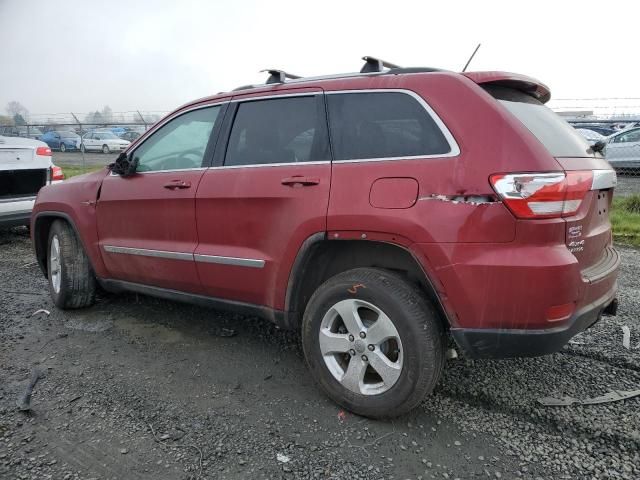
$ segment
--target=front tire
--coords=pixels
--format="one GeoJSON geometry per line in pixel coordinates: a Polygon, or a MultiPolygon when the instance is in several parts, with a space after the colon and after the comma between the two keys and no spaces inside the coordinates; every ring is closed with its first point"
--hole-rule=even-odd
{"type": "Polygon", "coordinates": [[[357,414],[375,418],[395,417],[412,410],[433,390],[441,375],[444,363],[444,339],[443,330],[435,310],[429,301],[418,288],[396,273],[374,268],[358,268],[335,275],[319,287],[310,300],[305,311],[302,328],[302,342],[306,360],[313,377],[321,387],[336,403],[357,414]]]}
{"type": "Polygon", "coordinates": [[[86,307],[92,305],[95,300],[96,280],[89,261],[77,236],[69,224],[62,220],[55,220],[52,225],[49,232],[47,256],[47,266],[50,294],[55,305],[62,309],[72,309],[86,307]]]}
{"type": "Polygon", "coordinates": [[[110,149],[109,149],[108,145],[104,144],[102,148],[102,152],[105,154],[109,154],[110,153],[110,149]]]}
{"type": "Polygon", "coordinates": [[[60,152],[66,152],[66,147],[64,143],[60,143],[60,152]]]}

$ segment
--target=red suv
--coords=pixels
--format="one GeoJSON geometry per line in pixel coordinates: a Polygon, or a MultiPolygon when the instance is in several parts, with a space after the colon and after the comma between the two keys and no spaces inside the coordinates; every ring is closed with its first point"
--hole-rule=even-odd
{"type": "Polygon", "coordinates": [[[449,334],[468,358],[494,358],[543,355],[559,350],[571,337],[596,323],[603,312],[615,313],[619,257],[613,246],[608,214],[617,177],[600,153],[546,106],[550,89],[532,78],[504,72],[457,73],[423,68],[383,68],[382,62],[368,58],[362,73],[303,79],[275,70],[265,85],[245,87],[192,102],[171,113],[133,143],[109,168],[41,189],[32,216],[32,237],[38,261],[48,279],[54,303],[62,309],[92,305],[97,284],[110,291],[126,290],[262,316],[285,328],[299,328],[310,373],[332,399],[358,414],[374,417],[398,415],[416,406],[435,386],[442,372],[449,334]]]}

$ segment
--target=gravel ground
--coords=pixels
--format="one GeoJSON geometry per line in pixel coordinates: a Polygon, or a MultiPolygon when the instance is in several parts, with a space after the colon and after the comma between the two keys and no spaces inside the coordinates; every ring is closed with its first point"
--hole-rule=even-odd
{"type": "Polygon", "coordinates": [[[603,405],[559,407],[544,407],[536,402],[542,396],[594,397],[615,389],[640,389],[640,251],[623,247],[619,316],[606,318],[558,354],[540,358],[499,361],[450,360],[436,392],[410,415],[389,422],[373,421],[344,412],[320,393],[307,374],[296,333],[281,331],[262,320],[134,295],[101,295],[94,308],[61,312],[52,306],[24,229],[0,233],[0,478],[41,479],[133,479],[320,478],[348,479],[493,478],[640,478],[640,397],[603,405]],[[34,368],[46,373],[34,390],[31,413],[17,411],[16,402],[34,368]],[[631,349],[622,348],[622,324],[632,328],[631,349]],[[52,314],[32,314],[43,307],[52,314]]]}

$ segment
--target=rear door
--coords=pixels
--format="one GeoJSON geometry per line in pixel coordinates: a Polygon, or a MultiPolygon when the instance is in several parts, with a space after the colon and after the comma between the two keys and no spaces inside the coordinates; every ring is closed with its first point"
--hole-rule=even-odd
{"type": "Polygon", "coordinates": [[[206,172],[199,186],[196,202],[197,225],[200,242],[195,253],[196,266],[207,295],[282,309],[288,276],[295,257],[304,240],[316,232],[325,232],[331,175],[331,166],[323,95],[321,89],[304,89],[295,95],[265,98],[235,97],[229,110],[228,141],[227,147],[216,150],[216,165],[206,172]]]}
{"type": "Polygon", "coordinates": [[[92,133],[88,133],[83,137],[82,142],[84,144],[85,150],[91,150],[95,149],[95,145],[94,134],[92,133]]]}
{"type": "Polygon", "coordinates": [[[106,268],[114,279],[195,293],[199,293],[201,289],[193,258],[198,239],[195,221],[195,194],[204,171],[203,165],[209,163],[213,150],[218,126],[223,116],[224,104],[197,108],[179,113],[160,126],[131,153],[139,162],[137,173],[128,177],[110,174],[103,182],[97,206],[97,220],[99,240],[106,268]]]}

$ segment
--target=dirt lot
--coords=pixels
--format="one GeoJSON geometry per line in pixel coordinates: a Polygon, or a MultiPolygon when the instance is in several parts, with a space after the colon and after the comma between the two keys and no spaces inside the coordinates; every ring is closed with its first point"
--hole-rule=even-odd
{"type": "Polygon", "coordinates": [[[96,305],[87,310],[62,312],[52,307],[44,279],[34,261],[26,229],[0,232],[0,479],[121,479],[332,478],[336,479],[523,478],[640,478],[640,397],[614,403],[587,406],[543,407],[536,399],[547,396],[595,397],[612,390],[640,389],[640,251],[620,246],[624,261],[620,282],[619,316],[606,318],[558,354],[541,358],[503,361],[450,360],[435,394],[408,416],[390,422],[372,421],[346,413],[322,395],[307,374],[296,334],[277,330],[266,321],[134,295],[101,295],[96,305]],[[31,413],[18,412],[15,402],[24,390],[33,368],[46,373],[34,389],[31,413]],[[622,324],[631,327],[631,349],[622,348],[622,324]],[[52,313],[32,314],[43,307],[52,313]]]}

